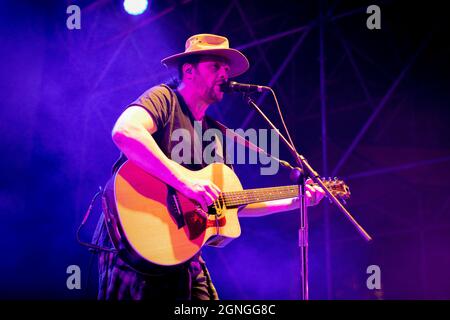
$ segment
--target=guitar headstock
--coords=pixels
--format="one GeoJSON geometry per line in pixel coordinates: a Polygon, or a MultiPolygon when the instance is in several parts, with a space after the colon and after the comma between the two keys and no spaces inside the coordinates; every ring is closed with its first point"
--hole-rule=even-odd
{"type": "Polygon", "coordinates": [[[333,179],[329,178],[327,179],[323,178],[323,180],[322,180],[327,188],[331,191],[331,193],[344,202],[350,198],[351,192],[350,194],[350,189],[346,183],[342,180],[336,178],[336,177],[333,179]]]}

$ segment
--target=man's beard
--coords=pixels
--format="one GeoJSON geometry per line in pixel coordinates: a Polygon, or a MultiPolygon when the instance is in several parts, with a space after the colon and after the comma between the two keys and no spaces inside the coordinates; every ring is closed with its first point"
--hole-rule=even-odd
{"type": "Polygon", "coordinates": [[[215,89],[215,86],[212,86],[207,92],[207,96],[210,104],[218,102],[222,101],[223,95],[218,93],[215,89]]]}

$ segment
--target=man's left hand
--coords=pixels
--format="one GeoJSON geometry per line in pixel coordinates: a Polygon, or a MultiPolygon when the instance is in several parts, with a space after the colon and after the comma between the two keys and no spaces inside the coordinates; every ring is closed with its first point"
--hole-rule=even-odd
{"type": "Polygon", "coordinates": [[[314,206],[318,204],[322,199],[325,195],[325,193],[321,187],[314,184],[312,180],[307,178],[306,183],[306,205],[309,206],[314,206]]]}

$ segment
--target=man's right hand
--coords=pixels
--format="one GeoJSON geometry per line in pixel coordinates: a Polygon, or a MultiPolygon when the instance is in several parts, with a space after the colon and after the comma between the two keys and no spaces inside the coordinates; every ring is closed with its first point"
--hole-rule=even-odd
{"type": "Polygon", "coordinates": [[[202,208],[206,212],[208,212],[208,206],[214,203],[215,200],[217,200],[221,192],[218,186],[215,185],[212,181],[201,179],[197,179],[193,179],[185,180],[182,184],[179,191],[185,196],[190,199],[196,201],[202,208]]]}

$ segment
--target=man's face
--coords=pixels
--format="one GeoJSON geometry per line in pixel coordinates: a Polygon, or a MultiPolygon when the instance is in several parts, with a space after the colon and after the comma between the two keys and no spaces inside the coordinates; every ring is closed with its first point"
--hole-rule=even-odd
{"type": "Polygon", "coordinates": [[[220,85],[228,80],[230,68],[226,60],[220,57],[206,56],[201,58],[199,63],[192,68],[192,83],[196,92],[208,105],[222,100],[224,93],[220,90],[220,85]]]}

